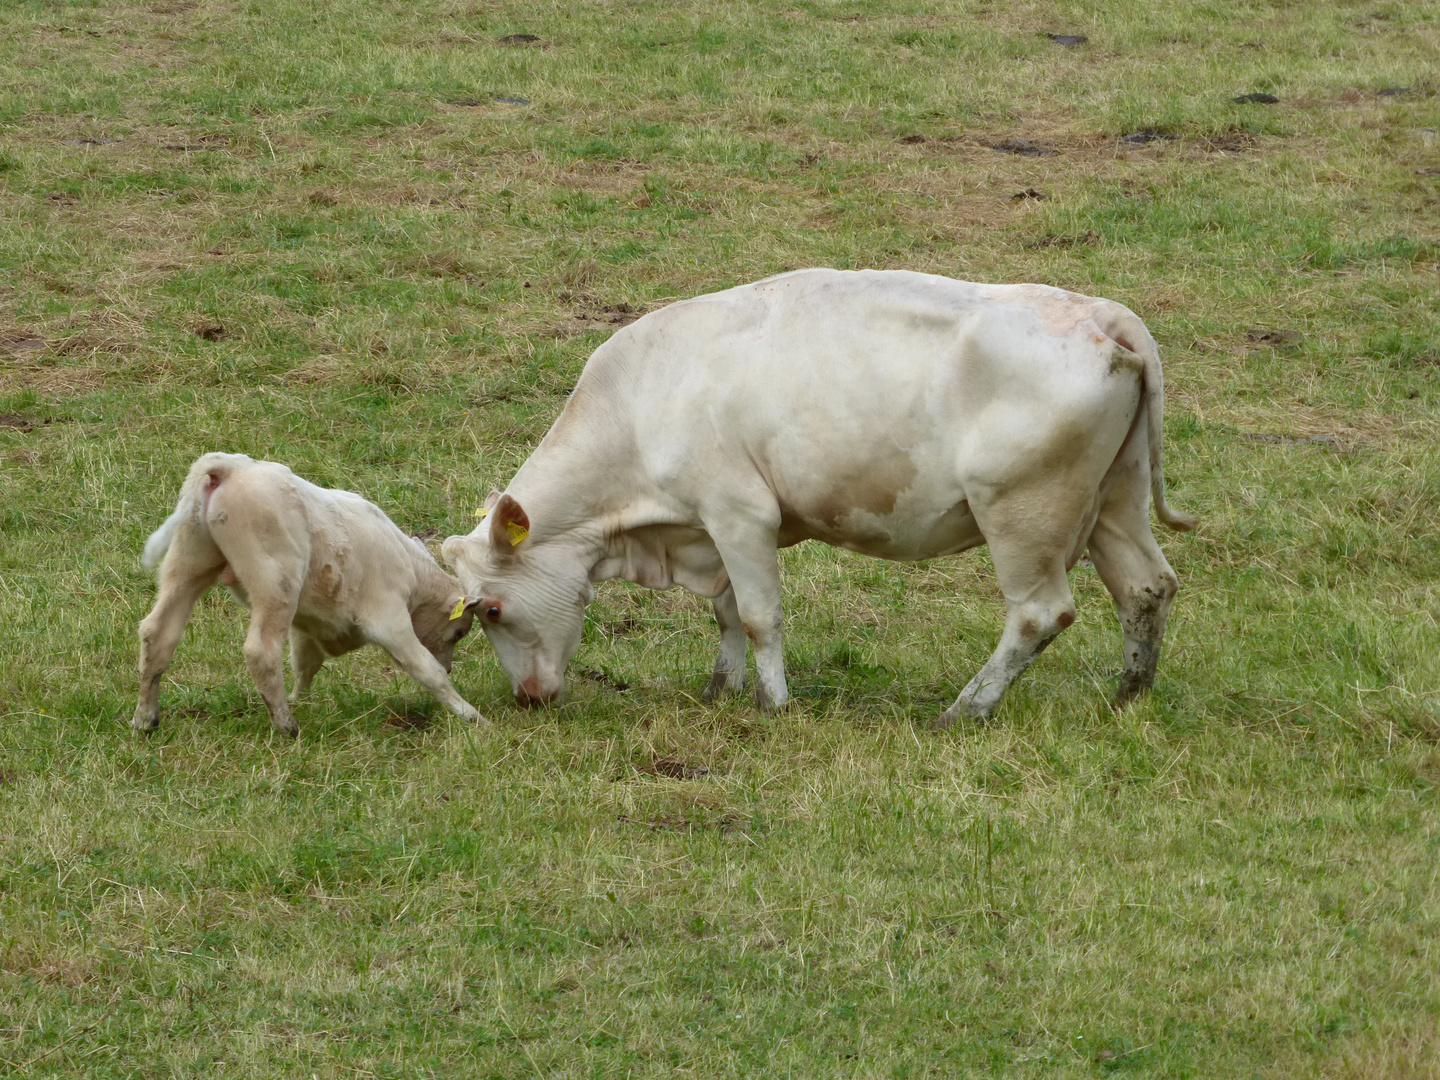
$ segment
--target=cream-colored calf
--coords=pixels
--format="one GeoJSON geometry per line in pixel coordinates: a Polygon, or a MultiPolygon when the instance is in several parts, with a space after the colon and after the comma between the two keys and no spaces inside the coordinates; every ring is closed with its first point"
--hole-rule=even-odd
{"type": "Polygon", "coordinates": [[[419,541],[405,535],[378,507],[354,493],[320,488],[300,478],[281,464],[216,452],[202,457],[189,470],[176,510],[148,540],[142,560],[148,569],[160,562],[158,599],[140,626],[140,697],[131,726],[138,731],[153,731],[159,724],[158,688],[197,600],[218,580],[252,609],[244,656],[277,730],[293,736],[298,729],[284,691],[282,645],[289,634],[295,698],[304,694],[327,656],[339,656],[370,642],[384,648],[401,667],[462,719],[483,722],[484,718],[457,693],[448,676],[456,643],[470,630],[478,600],[466,597],[455,579],[441,570],[419,541]]]}

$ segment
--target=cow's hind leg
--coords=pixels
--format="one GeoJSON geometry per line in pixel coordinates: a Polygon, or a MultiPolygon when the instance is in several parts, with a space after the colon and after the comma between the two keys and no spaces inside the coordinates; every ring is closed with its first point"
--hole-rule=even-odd
{"type": "Polygon", "coordinates": [[[140,625],[140,693],[131,725],[136,732],[152,732],[159,725],[159,685],[186,627],[195,604],[217,579],[224,564],[224,558],[210,540],[195,530],[186,528],[176,537],[161,568],[159,590],[155,605],[140,625]]]}
{"type": "Polygon", "coordinates": [[[1067,558],[1086,516],[1082,510],[1054,514],[1048,523],[1029,520],[1031,503],[1017,498],[1015,507],[1000,505],[977,510],[977,520],[989,544],[999,584],[1006,602],[1007,616],[1002,638],[992,656],[940,719],[940,726],[948,727],[963,717],[985,719],[993,713],[1008,687],[1061,632],[1075,621],[1075,607],[1067,579],[1067,558]]]}
{"type": "Polygon", "coordinates": [[[1169,609],[1178,589],[1178,580],[1156,542],[1150,527],[1148,508],[1148,478],[1138,472],[1134,481],[1128,478],[1112,492],[1098,518],[1089,543],[1090,556],[1102,580],[1114,599],[1124,635],[1124,663],[1115,703],[1121,706],[1153,686],[1169,609]]]}
{"type": "Polygon", "coordinates": [[[737,604],[733,586],[728,586],[725,591],[713,600],[714,613],[720,633],[720,648],[712,677],[702,696],[705,701],[712,701],[724,693],[741,691],[744,684],[747,637],[737,604]]]}

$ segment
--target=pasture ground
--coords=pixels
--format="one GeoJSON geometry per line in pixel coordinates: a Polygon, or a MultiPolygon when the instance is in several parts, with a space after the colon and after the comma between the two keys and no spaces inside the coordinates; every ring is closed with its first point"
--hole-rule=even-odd
{"type": "Polygon", "coordinates": [[[0,1072],[32,1077],[956,1077],[1431,1077],[1440,1075],[1440,422],[1440,7],[1418,2],[839,0],[523,4],[509,0],[8,2],[0,13],[0,1072]],[[564,708],[520,713],[483,638],[462,647],[456,683],[497,725],[492,735],[458,724],[373,651],[327,667],[293,744],[274,739],[239,656],[244,614],[219,592],[203,602],[165,687],[162,731],[131,738],[136,628],[154,593],[136,558],[198,453],[222,448],[285,461],[314,481],[359,490],[429,538],[469,528],[477,495],[503,483],[556,415],[588,352],[637,311],[793,267],[907,267],[989,281],[1043,281],[1127,302],[1160,339],[1168,378],[1167,466],[1174,503],[1205,518],[1197,535],[1161,537],[1182,582],[1155,696],[1117,716],[1105,704],[1118,670],[1118,626],[1092,570],[1073,573],[1081,617],[1016,687],[993,723],[937,735],[925,727],[994,647],[1002,612],[984,553],[918,566],[885,565],[809,544],[785,554],[793,709],[760,717],[748,700],[699,705],[716,638],[706,609],[687,597],[602,587],[564,708]]]}

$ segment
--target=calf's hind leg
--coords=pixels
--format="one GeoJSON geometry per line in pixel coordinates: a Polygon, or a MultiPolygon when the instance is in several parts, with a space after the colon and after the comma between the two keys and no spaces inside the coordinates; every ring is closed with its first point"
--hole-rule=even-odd
{"type": "Polygon", "coordinates": [[[1114,599],[1124,635],[1124,664],[1116,697],[1116,706],[1124,705],[1153,686],[1169,609],[1178,589],[1178,580],[1155,540],[1149,524],[1148,479],[1137,469],[1134,479],[1127,477],[1111,494],[1099,516],[1089,542],[1090,556],[1105,586],[1114,599]]]}
{"type": "Polygon", "coordinates": [[[262,598],[251,593],[252,610],[249,628],[243,649],[246,663],[269,712],[274,730],[293,737],[299,731],[285,694],[283,670],[283,647],[296,610],[296,598],[284,596],[262,598]]]}
{"type": "Polygon", "coordinates": [[[217,579],[224,564],[224,557],[208,538],[191,529],[181,528],[161,568],[159,591],[155,605],[140,625],[139,634],[141,643],[139,665],[141,687],[137,706],[131,722],[132,729],[138,732],[153,732],[159,725],[159,687],[162,676],[169,666],[195,604],[217,579]]]}

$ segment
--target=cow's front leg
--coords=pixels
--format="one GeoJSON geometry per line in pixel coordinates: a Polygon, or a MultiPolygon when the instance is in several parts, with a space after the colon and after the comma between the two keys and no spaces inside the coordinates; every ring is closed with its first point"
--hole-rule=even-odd
{"type": "Polygon", "coordinates": [[[713,600],[714,613],[720,634],[720,648],[712,677],[702,696],[707,703],[725,693],[742,691],[744,683],[747,638],[732,585],[713,600]]]}
{"type": "Polygon", "coordinates": [[[710,530],[730,580],[740,624],[754,651],[757,677],[756,694],[758,707],[764,711],[778,710],[787,703],[789,697],[783,662],[781,590],[775,527],[758,525],[743,529],[740,522],[731,520],[723,537],[710,530]]]}

